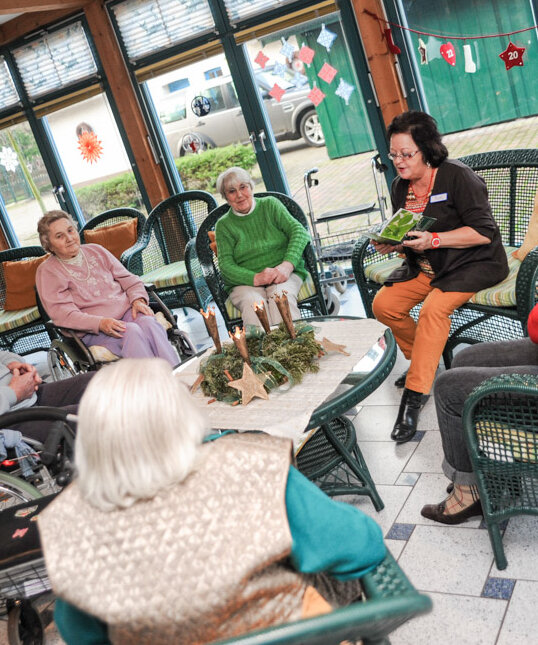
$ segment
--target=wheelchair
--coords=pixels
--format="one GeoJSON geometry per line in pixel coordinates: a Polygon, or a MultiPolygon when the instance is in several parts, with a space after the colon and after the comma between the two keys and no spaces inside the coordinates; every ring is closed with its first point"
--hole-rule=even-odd
{"type": "Polygon", "coordinates": [[[40,406],[8,412],[0,417],[0,428],[9,428],[17,425],[22,433],[24,442],[32,448],[32,454],[19,458],[13,449],[7,449],[7,457],[0,465],[0,619],[7,621],[7,636],[10,645],[39,645],[45,642],[45,628],[52,619],[53,597],[40,547],[35,517],[73,477],[74,430],[75,418],[60,408],[40,406]],[[24,435],[24,422],[43,421],[52,422],[45,442],[42,443],[24,435]],[[22,466],[21,459],[31,460],[26,468],[22,466]]]}
{"type": "MultiPolygon", "coordinates": [[[[76,330],[55,326],[45,310],[36,289],[36,297],[39,310],[46,322],[45,327],[50,338],[51,345],[47,353],[47,364],[53,381],[63,380],[84,372],[96,370],[106,364],[119,358],[106,349],[98,346],[88,347],[81,339],[76,330]]],[[[149,298],[149,305],[153,310],[166,331],[169,340],[176,350],[179,357],[179,365],[196,354],[196,349],[187,333],[178,328],[176,317],[164,303],[157,293],[153,284],[145,285],[149,298]]]]}

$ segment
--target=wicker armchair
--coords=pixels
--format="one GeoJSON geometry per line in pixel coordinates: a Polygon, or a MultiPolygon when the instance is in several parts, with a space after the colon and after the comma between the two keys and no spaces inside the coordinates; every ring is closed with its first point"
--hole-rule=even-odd
{"type": "Polygon", "coordinates": [[[159,204],[149,214],[142,234],[137,244],[123,254],[122,261],[128,270],[140,276],[144,282],[153,284],[160,296],[169,307],[197,306],[197,302],[185,265],[185,248],[189,240],[195,237],[200,224],[217,205],[216,201],[209,193],[202,191],[188,191],[172,196],[159,204]]]}
{"type": "MultiPolygon", "coordinates": [[[[45,323],[38,310],[37,305],[18,310],[5,311],[4,307],[6,299],[6,283],[4,262],[15,262],[37,258],[46,254],[41,246],[32,246],[9,249],[0,252],[0,350],[6,350],[22,355],[41,350],[46,350],[50,345],[50,340],[45,328],[45,323]]],[[[33,291],[35,284],[29,287],[33,291]]]]}
{"type": "Polygon", "coordinates": [[[521,514],[538,515],[538,376],[515,374],[498,376],[486,380],[472,392],[466,400],[463,417],[465,436],[473,468],[476,474],[482,507],[498,569],[505,569],[507,565],[499,523],[510,517],[521,514]]]}
{"type": "MultiPolygon", "coordinates": [[[[499,227],[503,243],[506,247],[511,271],[509,278],[503,282],[503,298],[510,292],[509,304],[494,305],[482,303],[497,302],[497,296],[490,289],[479,292],[467,303],[455,311],[452,317],[451,331],[443,355],[445,366],[450,367],[454,349],[460,343],[475,343],[483,341],[508,340],[525,336],[527,317],[537,301],[536,285],[538,277],[538,247],[532,250],[521,263],[512,257],[512,251],[521,245],[528,227],[538,186],[538,149],[517,149],[471,155],[460,159],[486,180],[493,215],[499,227]]],[[[392,270],[401,264],[401,260],[395,253],[383,256],[376,251],[368,238],[363,236],[358,240],[353,252],[352,261],[353,270],[366,315],[373,318],[372,303],[376,293],[392,270]]],[[[416,318],[419,310],[418,306],[411,312],[416,318]]]]}
{"type": "MultiPolygon", "coordinates": [[[[228,204],[224,204],[213,210],[200,226],[195,240],[190,241],[186,252],[187,268],[190,282],[194,288],[199,307],[205,309],[209,301],[214,300],[223,317],[228,329],[231,330],[242,322],[239,311],[235,309],[228,299],[224,284],[218,265],[218,259],[210,248],[210,240],[207,232],[214,230],[217,220],[225,214],[230,208],[228,204]]],[[[327,315],[327,310],[322,294],[313,247],[310,242],[305,248],[303,255],[307,269],[311,278],[305,281],[305,285],[299,294],[299,307],[303,316],[327,315]]],[[[308,229],[307,219],[299,205],[291,198],[284,194],[276,192],[255,193],[255,197],[261,197],[272,196],[280,200],[286,207],[292,216],[308,229]]]]}
{"type": "Polygon", "coordinates": [[[366,645],[389,643],[388,635],[398,627],[413,617],[431,611],[432,603],[429,597],[420,593],[414,588],[392,556],[388,553],[385,560],[372,571],[361,578],[361,582],[365,596],[365,600],[320,616],[274,627],[229,640],[221,641],[216,645],[301,645],[338,645],[343,642],[355,643],[360,641],[366,645]]]}

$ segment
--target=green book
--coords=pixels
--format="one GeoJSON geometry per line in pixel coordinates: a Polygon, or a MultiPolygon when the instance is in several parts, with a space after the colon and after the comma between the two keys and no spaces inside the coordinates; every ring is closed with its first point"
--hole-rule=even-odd
{"type": "Polygon", "coordinates": [[[429,229],[436,220],[431,217],[425,217],[405,209],[401,208],[387,221],[379,223],[368,229],[367,233],[371,239],[382,243],[386,243],[395,245],[400,244],[411,230],[416,230],[423,231],[429,229]]]}

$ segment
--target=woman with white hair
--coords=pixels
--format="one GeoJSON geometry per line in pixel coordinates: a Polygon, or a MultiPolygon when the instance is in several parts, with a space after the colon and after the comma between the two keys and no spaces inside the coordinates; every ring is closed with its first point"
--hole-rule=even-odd
{"type": "Polygon", "coordinates": [[[325,599],[351,602],[359,592],[358,578],[378,564],[386,555],[380,526],[354,507],[333,501],[291,466],[291,442],[259,433],[230,434],[202,444],[205,426],[200,410],[166,363],[158,359],[125,359],[97,372],[80,403],[75,455],[78,477],[38,517],[46,567],[57,599],[54,618],[67,645],[152,643],[200,644],[332,609],[325,599]],[[311,576],[323,571],[333,576],[311,576]]]}
{"type": "Polygon", "coordinates": [[[245,324],[261,325],[253,309],[253,303],[263,301],[271,325],[281,322],[281,316],[272,297],[276,294],[287,293],[293,320],[300,318],[297,297],[307,273],[302,253],[310,238],[307,231],[287,210],[279,200],[271,196],[255,199],[253,193],[254,184],[248,172],[238,167],[232,167],[219,175],[217,182],[217,189],[230,206],[230,210],[217,222],[215,231],[220,269],[231,301],[240,311],[245,324]]]}

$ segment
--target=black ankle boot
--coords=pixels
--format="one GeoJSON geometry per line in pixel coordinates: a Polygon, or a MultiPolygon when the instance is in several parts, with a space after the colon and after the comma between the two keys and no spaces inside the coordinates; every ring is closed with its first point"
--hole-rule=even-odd
{"type": "Polygon", "coordinates": [[[424,402],[424,394],[405,388],[403,393],[397,418],[393,430],[391,434],[391,438],[398,443],[404,443],[410,440],[415,434],[417,430],[419,415],[424,402]]]}
{"type": "Polygon", "coordinates": [[[399,376],[394,382],[394,385],[399,388],[404,388],[405,386],[408,370],[407,370],[399,376]]]}

